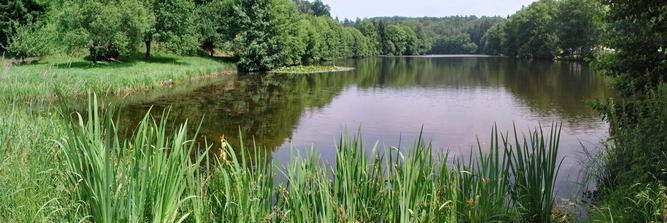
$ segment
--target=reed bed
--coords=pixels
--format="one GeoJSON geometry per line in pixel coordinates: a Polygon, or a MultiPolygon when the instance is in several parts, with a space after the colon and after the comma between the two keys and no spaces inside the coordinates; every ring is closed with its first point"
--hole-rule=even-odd
{"type": "Polygon", "coordinates": [[[78,115],[59,144],[66,164],[62,169],[66,178],[65,183],[78,208],[69,211],[70,219],[88,222],[553,222],[551,215],[554,201],[553,189],[560,164],[557,157],[560,126],[555,126],[545,135],[539,128],[526,137],[520,137],[515,130],[513,139],[493,128],[491,141],[487,150],[478,144],[476,152],[467,157],[450,158],[447,154],[434,154],[431,145],[421,138],[406,148],[365,148],[360,136],[342,137],[338,144],[335,164],[325,164],[316,152],[301,153],[293,151],[289,162],[284,164],[273,162],[260,146],[234,148],[223,141],[220,154],[214,157],[208,153],[209,147],[196,142],[197,135],[187,135],[187,122],[172,130],[167,111],[162,117],[154,118],[148,114],[129,137],[121,137],[112,113],[98,110],[97,101],[93,97],[87,115],[78,115]]]}

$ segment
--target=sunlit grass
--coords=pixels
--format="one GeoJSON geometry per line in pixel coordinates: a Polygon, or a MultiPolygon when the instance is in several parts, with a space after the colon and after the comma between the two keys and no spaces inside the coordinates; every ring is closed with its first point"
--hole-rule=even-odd
{"type": "Polygon", "coordinates": [[[66,97],[75,96],[85,96],[88,90],[101,94],[121,94],[163,86],[169,86],[181,81],[208,75],[218,74],[224,70],[234,70],[234,65],[224,63],[216,59],[205,57],[166,56],[149,59],[131,58],[125,61],[111,62],[101,62],[95,63],[79,58],[63,56],[53,56],[44,59],[35,64],[22,65],[3,63],[4,68],[0,72],[0,96],[5,97],[16,97],[24,99],[47,98],[52,98],[59,94],[66,97]]]}

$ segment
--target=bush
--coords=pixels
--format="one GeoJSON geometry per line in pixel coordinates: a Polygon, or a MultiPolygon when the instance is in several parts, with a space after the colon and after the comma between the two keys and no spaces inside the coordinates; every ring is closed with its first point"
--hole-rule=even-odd
{"type": "Polygon", "coordinates": [[[9,44],[7,50],[11,55],[19,58],[23,61],[26,57],[40,57],[48,54],[52,52],[53,35],[55,32],[54,27],[49,25],[44,25],[40,23],[32,23],[32,24],[16,26],[14,35],[10,37],[9,44]]]}

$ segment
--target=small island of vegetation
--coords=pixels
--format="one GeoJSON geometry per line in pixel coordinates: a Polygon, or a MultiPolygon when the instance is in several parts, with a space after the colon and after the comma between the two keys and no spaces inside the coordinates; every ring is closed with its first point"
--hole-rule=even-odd
{"type": "Polygon", "coordinates": [[[354,68],[348,67],[332,66],[314,65],[311,65],[307,66],[299,66],[283,67],[272,70],[271,72],[275,73],[298,74],[307,74],[320,73],[337,72],[341,72],[354,70],[354,68]]]}

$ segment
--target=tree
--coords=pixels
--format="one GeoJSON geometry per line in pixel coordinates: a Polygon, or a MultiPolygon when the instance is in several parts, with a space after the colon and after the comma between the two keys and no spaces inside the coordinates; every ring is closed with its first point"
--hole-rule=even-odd
{"type": "Polygon", "coordinates": [[[489,29],[485,34],[482,39],[483,47],[483,53],[491,55],[500,55],[502,51],[501,45],[503,41],[503,36],[505,35],[504,30],[504,23],[498,23],[489,29]]]}
{"type": "Polygon", "coordinates": [[[475,53],[478,47],[471,39],[468,34],[461,33],[454,36],[444,37],[439,38],[435,40],[431,49],[430,52],[434,53],[443,54],[464,54],[475,53]]]}
{"type": "Polygon", "coordinates": [[[37,23],[30,23],[32,24],[23,25],[15,28],[15,33],[11,36],[6,49],[10,54],[19,57],[22,61],[28,57],[38,57],[43,56],[51,52],[52,48],[51,44],[54,42],[54,38],[55,31],[53,26],[49,24],[37,23]]]}
{"type": "Polygon", "coordinates": [[[330,6],[329,6],[325,4],[320,0],[315,0],[312,5],[312,11],[313,15],[318,16],[323,16],[330,17],[330,6]]]}
{"type": "Polygon", "coordinates": [[[299,31],[293,24],[298,24],[300,17],[297,9],[293,2],[286,0],[228,0],[223,10],[224,28],[226,30],[225,39],[232,42],[232,49],[235,55],[239,57],[238,68],[243,71],[249,71],[270,70],[276,67],[289,65],[300,64],[306,45],[297,40],[303,39],[304,32],[299,31]]]}
{"type": "Polygon", "coordinates": [[[222,1],[215,0],[213,1],[197,2],[197,13],[198,19],[196,24],[198,29],[201,46],[204,49],[209,52],[209,56],[213,56],[215,48],[223,44],[222,34],[224,31],[220,21],[224,20],[220,17],[222,13],[218,13],[222,10],[223,5],[222,1]]]}
{"type": "Polygon", "coordinates": [[[556,6],[553,0],[541,0],[530,5],[530,6],[519,11],[508,19],[504,25],[503,31],[506,35],[501,46],[503,55],[525,58],[545,58],[550,59],[555,56],[558,50],[557,43],[558,38],[556,33],[555,18],[556,6]]]}
{"type": "Polygon", "coordinates": [[[362,20],[356,23],[358,27],[357,28],[366,38],[369,42],[369,47],[371,47],[371,54],[374,55],[380,54],[379,53],[382,46],[381,45],[380,35],[377,28],[375,23],[369,20],[362,20]]]}
{"type": "Polygon", "coordinates": [[[606,19],[608,24],[607,34],[604,39],[604,45],[612,49],[611,53],[600,59],[600,64],[607,74],[614,77],[613,85],[622,95],[643,97],[656,89],[667,80],[667,24],[665,20],[667,16],[667,5],[660,1],[642,0],[602,0],[603,4],[609,8],[606,19]]]}
{"type": "Polygon", "coordinates": [[[370,56],[375,55],[374,52],[373,47],[370,42],[368,38],[367,38],[358,30],[354,28],[350,27],[344,27],[345,31],[351,36],[351,41],[350,45],[351,49],[351,53],[350,57],[358,58],[370,56]]]}
{"type": "Polygon", "coordinates": [[[602,15],[600,10],[601,6],[594,0],[563,0],[558,3],[557,15],[558,31],[558,39],[559,45],[566,55],[571,55],[575,54],[584,55],[592,55],[593,49],[597,42],[599,30],[603,25],[599,22],[602,15]]]}
{"type": "Polygon", "coordinates": [[[60,9],[57,16],[62,42],[66,45],[68,52],[75,52],[82,48],[88,48],[90,52],[90,59],[94,61],[103,60],[115,59],[121,54],[129,53],[135,51],[144,38],[145,33],[153,22],[153,16],[142,2],[136,1],[106,0],[65,0],[60,9]]]}
{"type": "Polygon", "coordinates": [[[12,35],[17,32],[16,28],[23,27],[33,23],[36,23],[45,12],[48,5],[45,1],[31,0],[4,0],[0,2],[0,52],[4,52],[9,45],[8,44],[12,35]]]}
{"type": "Polygon", "coordinates": [[[311,3],[310,1],[306,0],[294,0],[294,2],[300,11],[305,14],[308,14],[316,16],[323,16],[330,17],[330,6],[329,6],[325,4],[320,0],[315,0],[315,1],[311,3]]]}
{"type": "Polygon", "coordinates": [[[146,33],[145,42],[146,52],[144,57],[149,58],[151,55],[151,47],[154,40],[160,42],[162,46],[178,54],[182,54],[191,52],[196,49],[198,44],[197,27],[196,21],[197,17],[196,4],[191,0],[149,0],[151,10],[155,19],[146,33]]]}

